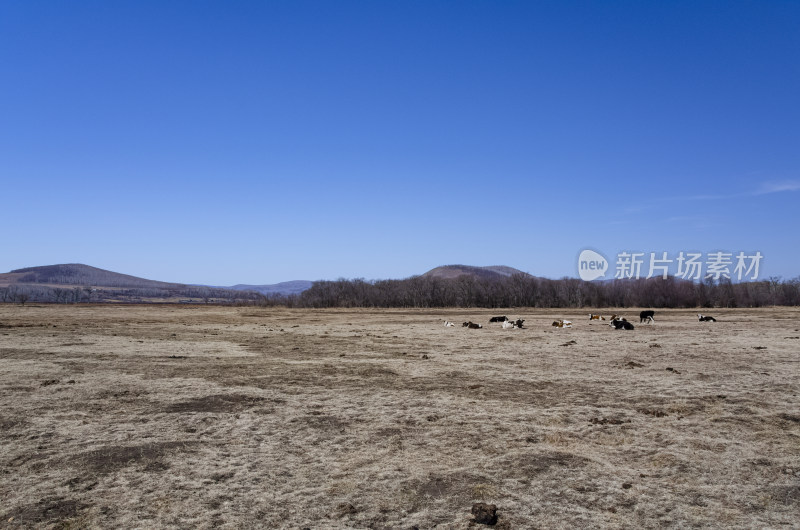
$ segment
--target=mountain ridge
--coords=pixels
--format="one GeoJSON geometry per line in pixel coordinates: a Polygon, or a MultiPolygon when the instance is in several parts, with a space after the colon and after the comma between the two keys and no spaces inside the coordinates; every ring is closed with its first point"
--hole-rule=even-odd
{"type": "Polygon", "coordinates": [[[279,294],[283,294],[287,295],[294,294],[299,294],[312,286],[313,282],[306,280],[293,280],[281,282],[274,284],[255,285],[247,284],[238,284],[231,286],[224,287],[222,288],[240,291],[251,291],[266,295],[279,294]]]}
{"type": "Polygon", "coordinates": [[[462,276],[467,275],[483,279],[500,279],[519,274],[527,276],[531,275],[518,269],[508,266],[503,265],[481,266],[475,266],[459,264],[439,266],[432,269],[421,275],[421,277],[447,279],[454,279],[462,276]]]}
{"type": "MultiPolygon", "coordinates": [[[[56,287],[86,287],[128,289],[156,289],[164,291],[180,291],[200,287],[241,292],[259,293],[266,296],[275,295],[298,295],[310,288],[314,282],[307,280],[295,280],[269,284],[238,284],[230,286],[214,286],[203,284],[189,284],[152,280],[78,263],[61,264],[27,267],[12,270],[6,273],[0,273],[0,287],[7,287],[13,285],[34,285],[56,287]]],[[[512,267],[503,265],[479,266],[457,264],[436,267],[420,275],[429,278],[452,279],[467,275],[480,279],[500,279],[519,274],[529,276],[529,274],[512,267]]]]}
{"type": "Polygon", "coordinates": [[[187,287],[186,284],[152,280],[77,263],[70,263],[20,268],[0,275],[0,284],[25,284],[87,286],[123,288],[140,288],[177,289],[187,287]]]}

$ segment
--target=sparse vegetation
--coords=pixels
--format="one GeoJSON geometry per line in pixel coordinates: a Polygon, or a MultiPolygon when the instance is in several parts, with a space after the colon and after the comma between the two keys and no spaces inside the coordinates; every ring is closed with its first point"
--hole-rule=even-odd
{"type": "Polygon", "coordinates": [[[765,528],[795,525],[800,503],[800,410],[797,356],[798,309],[720,310],[721,320],[713,328],[696,321],[696,311],[660,310],[657,324],[619,335],[605,323],[585,321],[568,312],[530,309],[502,311],[526,318],[526,328],[507,331],[487,322],[495,310],[336,310],[170,305],[45,305],[0,305],[0,499],[0,527],[17,528],[222,527],[321,528],[468,528],[496,507],[496,528],[679,527],[765,528]],[[441,320],[484,322],[484,329],[444,328],[441,320]],[[549,323],[563,317],[573,318],[575,328],[554,330],[549,323]]]}

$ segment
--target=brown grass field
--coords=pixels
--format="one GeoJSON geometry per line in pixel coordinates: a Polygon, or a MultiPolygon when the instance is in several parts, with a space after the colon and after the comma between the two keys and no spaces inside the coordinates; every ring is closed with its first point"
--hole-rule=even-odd
{"type": "Polygon", "coordinates": [[[698,323],[695,310],[656,310],[656,324],[638,325],[638,309],[619,312],[637,325],[634,331],[613,331],[606,322],[588,322],[588,310],[288,310],[278,308],[151,306],[1,306],[0,312],[0,528],[478,528],[469,512],[476,501],[497,504],[500,528],[799,528],[800,516],[800,309],[709,310],[719,323],[698,323]],[[525,329],[504,330],[487,320],[494,314],[525,318],[525,329]],[[558,317],[573,320],[573,329],[555,329],[549,324],[558,317]],[[484,330],[460,328],[464,319],[484,324],[484,330]],[[456,321],[459,327],[443,328],[443,319],[456,321]]]}

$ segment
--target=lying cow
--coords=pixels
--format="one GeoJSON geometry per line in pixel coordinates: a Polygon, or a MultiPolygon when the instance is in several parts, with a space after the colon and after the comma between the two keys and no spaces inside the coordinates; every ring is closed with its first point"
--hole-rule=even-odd
{"type": "Polygon", "coordinates": [[[515,324],[517,328],[523,328],[524,319],[518,319],[513,323],[515,324]]]}
{"type": "Polygon", "coordinates": [[[553,327],[562,328],[571,328],[572,326],[572,322],[568,320],[560,319],[558,320],[553,322],[552,325],[553,327]]]}
{"type": "Polygon", "coordinates": [[[626,330],[634,330],[634,325],[629,322],[623,318],[621,319],[615,319],[610,322],[610,326],[617,330],[621,329],[626,330]]]}
{"type": "Polygon", "coordinates": [[[516,322],[512,321],[506,321],[502,323],[502,328],[505,329],[513,329],[517,327],[516,322]]]}
{"type": "Polygon", "coordinates": [[[462,327],[466,327],[470,329],[481,329],[483,325],[479,324],[473,323],[471,321],[467,322],[463,322],[462,327]]]}
{"type": "Polygon", "coordinates": [[[647,321],[651,323],[654,323],[654,313],[656,313],[652,310],[645,310],[640,312],[640,323],[643,322],[647,321]]]}
{"type": "Polygon", "coordinates": [[[505,322],[509,320],[507,317],[508,316],[498,316],[490,318],[489,322],[491,323],[498,322],[505,322]]]}
{"type": "Polygon", "coordinates": [[[698,318],[700,322],[716,322],[716,319],[712,316],[705,316],[701,314],[698,314],[698,318]]]}
{"type": "Polygon", "coordinates": [[[600,320],[604,321],[606,320],[605,317],[604,317],[600,315],[590,314],[590,320],[600,320]]]}
{"type": "Polygon", "coordinates": [[[452,322],[444,320],[444,327],[453,327],[456,325],[452,322]]]}

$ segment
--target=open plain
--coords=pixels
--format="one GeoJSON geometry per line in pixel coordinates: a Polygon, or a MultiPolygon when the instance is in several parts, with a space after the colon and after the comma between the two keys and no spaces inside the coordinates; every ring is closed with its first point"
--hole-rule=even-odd
{"type": "Polygon", "coordinates": [[[0,306],[0,528],[93,528],[467,528],[474,525],[469,511],[476,501],[497,504],[498,528],[658,528],[665,527],[784,528],[800,526],[800,310],[794,308],[708,310],[719,322],[698,323],[696,310],[656,310],[655,324],[638,324],[638,310],[585,309],[433,310],[292,310],[280,308],[155,305],[0,306]],[[607,316],[616,311],[635,324],[634,331],[612,330],[606,321],[588,321],[589,311],[607,316]],[[488,322],[491,315],[525,318],[524,329],[504,329],[488,322]],[[573,320],[572,329],[550,326],[558,318],[573,320]],[[483,330],[460,327],[466,319],[483,324],[483,330]]]}

